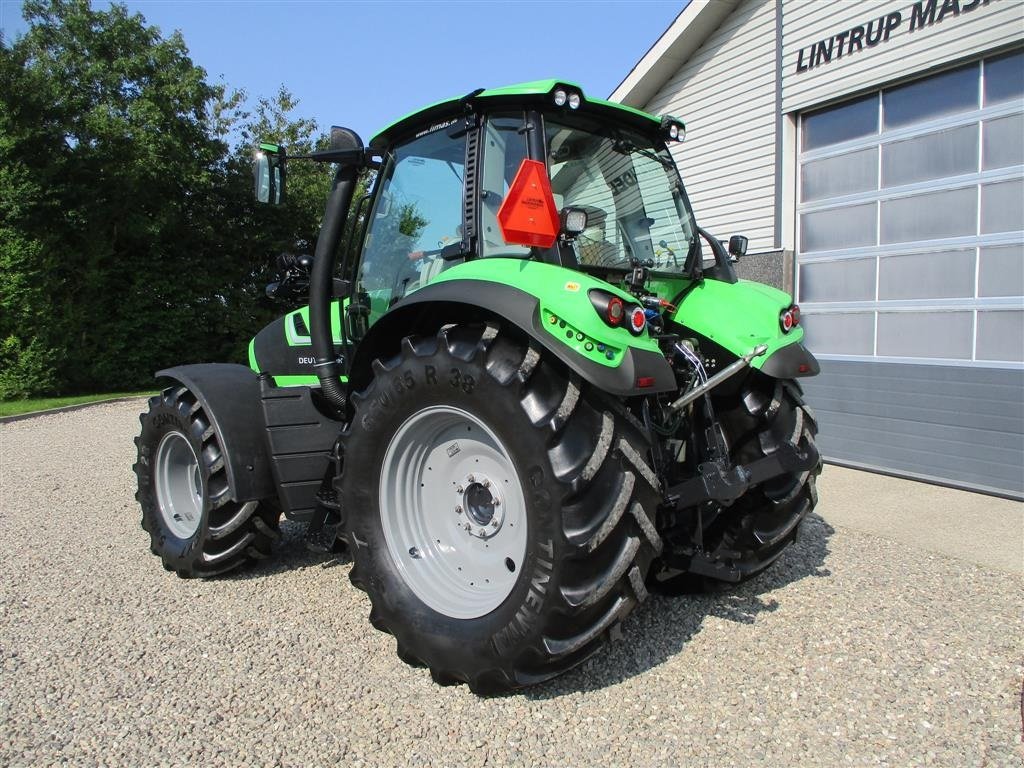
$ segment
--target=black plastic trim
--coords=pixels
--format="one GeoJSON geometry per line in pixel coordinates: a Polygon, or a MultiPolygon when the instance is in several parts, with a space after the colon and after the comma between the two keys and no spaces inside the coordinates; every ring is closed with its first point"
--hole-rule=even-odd
{"type": "Polygon", "coordinates": [[[314,390],[309,387],[276,387],[264,378],[259,392],[262,408],[262,422],[265,426],[265,435],[282,510],[290,520],[309,520],[318,505],[317,495],[331,460],[331,453],[343,424],[325,415],[314,403],[314,390]]]}
{"type": "Polygon", "coordinates": [[[260,401],[260,386],[258,376],[244,365],[210,363],[179,366],[158,371],[155,378],[171,378],[187,387],[197,398],[216,432],[221,445],[232,500],[238,502],[260,500],[277,495],[264,436],[264,421],[260,401]]]}
{"type": "Polygon", "coordinates": [[[782,379],[815,376],[820,372],[820,364],[801,342],[797,342],[781,348],[771,355],[759,369],[764,373],[775,378],[782,379]],[[810,369],[804,373],[800,371],[800,365],[807,365],[810,369]]]}

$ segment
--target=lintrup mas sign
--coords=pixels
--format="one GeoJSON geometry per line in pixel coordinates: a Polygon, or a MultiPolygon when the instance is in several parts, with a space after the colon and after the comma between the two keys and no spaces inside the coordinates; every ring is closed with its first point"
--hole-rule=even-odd
{"type": "Polygon", "coordinates": [[[796,64],[796,73],[804,72],[836,59],[852,55],[866,47],[871,48],[887,41],[905,22],[909,24],[909,32],[929,27],[946,19],[957,18],[980,7],[989,5],[992,0],[919,0],[910,6],[908,20],[899,9],[867,22],[860,24],[800,49],[796,64]]]}

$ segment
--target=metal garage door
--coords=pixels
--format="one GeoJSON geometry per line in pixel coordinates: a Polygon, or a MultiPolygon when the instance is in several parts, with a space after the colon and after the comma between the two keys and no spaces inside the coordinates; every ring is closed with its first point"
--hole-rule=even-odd
{"type": "Polygon", "coordinates": [[[822,360],[823,374],[807,387],[821,414],[823,453],[833,460],[1015,495],[1024,494],[1024,53],[1017,50],[801,115],[798,196],[798,295],[811,348],[822,360]]]}

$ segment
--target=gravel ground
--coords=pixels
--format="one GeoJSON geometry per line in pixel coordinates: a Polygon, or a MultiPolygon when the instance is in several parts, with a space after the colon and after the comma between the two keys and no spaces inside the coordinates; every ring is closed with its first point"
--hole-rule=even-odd
{"type": "MultiPolygon", "coordinates": [[[[368,600],[347,582],[348,560],[308,556],[290,524],[276,559],[246,573],[208,582],[180,580],[165,572],[150,554],[133,497],[132,465],[139,402],[110,404],[0,426],[0,764],[221,765],[375,765],[680,765],[1021,765],[1023,580],[810,518],[802,538],[769,574],[729,593],[695,598],[651,598],[625,625],[623,638],[570,675],[517,695],[481,700],[464,687],[438,688],[425,670],[408,668],[395,657],[392,639],[368,627],[368,600]]],[[[827,519],[829,500],[824,492],[818,511],[827,519]]]]}

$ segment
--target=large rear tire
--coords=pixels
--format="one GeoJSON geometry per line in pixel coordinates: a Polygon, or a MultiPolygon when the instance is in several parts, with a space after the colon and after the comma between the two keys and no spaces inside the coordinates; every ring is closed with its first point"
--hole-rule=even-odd
{"type": "Polygon", "coordinates": [[[428,666],[439,684],[468,683],[477,694],[506,691],[552,678],[588,658],[647,594],[643,581],[662,544],[652,522],[659,496],[646,457],[649,445],[629,418],[535,348],[492,326],[449,326],[433,337],[404,339],[400,353],[386,362],[375,361],[373,382],[354,398],[355,415],[343,435],[344,463],[338,486],[348,542],[353,556],[352,583],[370,595],[372,625],[396,637],[398,655],[409,664],[428,666]]]}
{"type": "Polygon", "coordinates": [[[214,576],[269,555],[273,541],[279,538],[278,525],[280,511],[274,500],[236,502],[231,499],[221,442],[209,418],[193,393],[186,386],[176,385],[149,400],[149,411],[140,415],[141,433],[136,439],[137,461],[133,468],[137,478],[136,498],[142,509],[142,527],[151,535],[151,552],[161,558],[164,567],[184,578],[214,576]]]}

